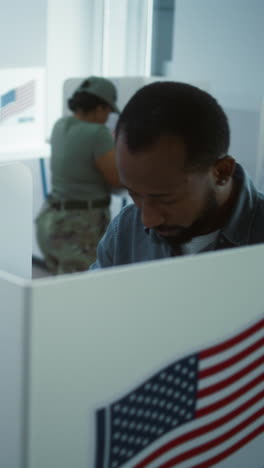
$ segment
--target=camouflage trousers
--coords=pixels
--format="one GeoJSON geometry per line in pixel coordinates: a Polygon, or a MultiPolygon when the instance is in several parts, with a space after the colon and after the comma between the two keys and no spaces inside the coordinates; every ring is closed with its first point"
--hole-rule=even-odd
{"type": "Polygon", "coordinates": [[[109,207],[103,208],[64,210],[65,209],[58,210],[51,208],[47,202],[36,219],[36,233],[39,246],[44,256],[48,269],[55,274],[60,274],[87,270],[92,263],[96,260],[96,253],[97,245],[104,233],[110,220],[109,207]]]}

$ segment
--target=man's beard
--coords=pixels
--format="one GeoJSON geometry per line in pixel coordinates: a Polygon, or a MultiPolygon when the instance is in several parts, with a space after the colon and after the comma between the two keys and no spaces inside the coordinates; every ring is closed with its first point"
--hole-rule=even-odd
{"type": "MultiPolygon", "coordinates": [[[[204,235],[210,232],[210,225],[212,225],[212,220],[215,219],[216,214],[219,208],[215,194],[212,190],[208,193],[206,206],[200,216],[190,227],[186,228],[179,227],[175,226],[174,229],[179,229],[179,234],[170,236],[166,236],[166,240],[171,244],[183,244],[188,242],[195,237],[204,235]]],[[[169,231],[169,229],[164,226],[160,226],[157,230],[162,237],[162,231],[169,231]]],[[[173,230],[173,227],[170,228],[173,230]]]]}

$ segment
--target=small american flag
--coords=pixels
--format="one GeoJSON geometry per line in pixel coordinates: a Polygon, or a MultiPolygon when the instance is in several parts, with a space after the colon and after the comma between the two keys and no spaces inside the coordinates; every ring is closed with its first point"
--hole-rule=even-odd
{"type": "Polygon", "coordinates": [[[35,104],[35,81],[32,80],[22,86],[12,89],[7,92],[0,97],[0,123],[5,120],[16,115],[17,115],[26,110],[35,104]]]}
{"type": "Polygon", "coordinates": [[[264,431],[263,417],[264,377],[264,318],[235,336],[214,346],[179,360],[163,369],[130,393],[112,403],[109,407],[98,410],[96,415],[97,433],[95,468],[142,468],[146,467],[157,468],[183,467],[206,468],[213,466],[225,459],[256,438],[264,431]]]}

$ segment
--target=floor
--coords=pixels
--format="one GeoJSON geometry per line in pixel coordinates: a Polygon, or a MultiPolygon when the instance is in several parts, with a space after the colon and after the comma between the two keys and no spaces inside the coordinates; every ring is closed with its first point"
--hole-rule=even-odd
{"type": "Polygon", "coordinates": [[[50,272],[42,265],[40,263],[33,261],[32,264],[32,279],[48,277],[48,276],[52,276],[50,272]]]}

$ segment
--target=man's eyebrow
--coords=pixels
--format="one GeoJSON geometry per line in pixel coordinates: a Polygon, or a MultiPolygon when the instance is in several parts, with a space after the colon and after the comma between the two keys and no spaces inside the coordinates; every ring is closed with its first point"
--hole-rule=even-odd
{"type": "Polygon", "coordinates": [[[171,196],[175,194],[167,192],[165,193],[149,194],[149,196],[154,197],[162,197],[171,196]]]}

